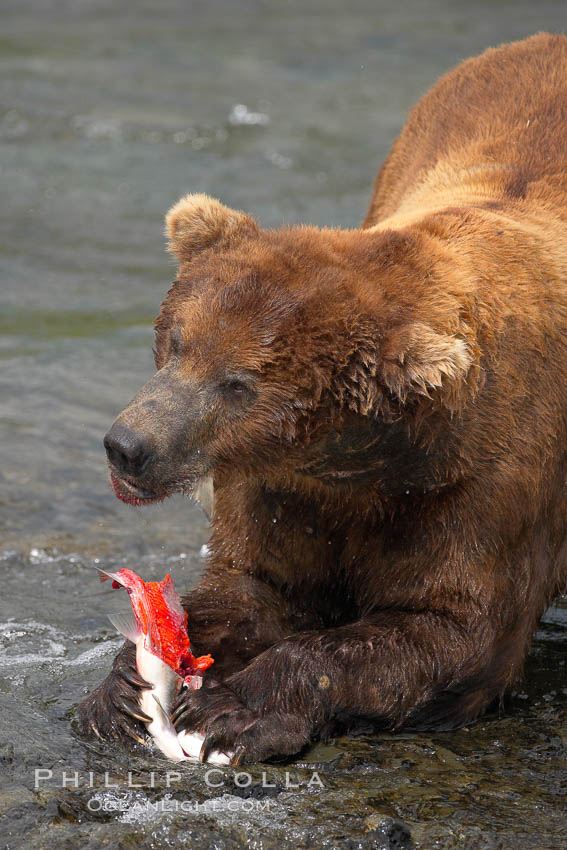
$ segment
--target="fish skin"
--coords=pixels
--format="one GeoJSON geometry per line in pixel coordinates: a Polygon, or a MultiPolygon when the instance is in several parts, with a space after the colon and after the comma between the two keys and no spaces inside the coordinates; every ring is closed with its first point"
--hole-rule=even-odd
{"type": "Polygon", "coordinates": [[[129,595],[137,625],[146,637],[146,649],[157,655],[170,666],[183,678],[197,674],[209,667],[215,660],[209,655],[196,657],[192,654],[187,629],[188,614],[183,608],[178,594],[176,593],[173,580],[168,573],[162,582],[145,582],[132,570],[122,569],[114,574],[97,567],[101,576],[101,581],[112,579],[112,587],[124,587],[129,595]]]}

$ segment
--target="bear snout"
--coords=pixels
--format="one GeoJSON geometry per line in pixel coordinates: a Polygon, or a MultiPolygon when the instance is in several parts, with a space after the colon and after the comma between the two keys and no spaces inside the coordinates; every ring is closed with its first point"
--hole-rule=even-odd
{"type": "Polygon", "coordinates": [[[202,477],[210,473],[210,458],[206,448],[212,429],[210,418],[204,415],[203,395],[195,383],[181,378],[176,370],[165,368],[154,375],[140,390],[119,415],[103,439],[110,469],[110,482],[115,495],[124,502],[138,506],[151,504],[179,492],[191,492],[202,477]]]}
{"type": "Polygon", "coordinates": [[[110,465],[120,474],[126,476],[138,477],[144,473],[153,458],[153,453],[146,436],[116,421],[105,436],[103,442],[110,465]]]}

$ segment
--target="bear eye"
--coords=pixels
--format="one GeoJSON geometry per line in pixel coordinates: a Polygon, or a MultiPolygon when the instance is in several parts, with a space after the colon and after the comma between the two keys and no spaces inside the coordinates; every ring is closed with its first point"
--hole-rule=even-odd
{"type": "Polygon", "coordinates": [[[223,380],[220,385],[222,391],[231,397],[236,398],[241,398],[244,396],[249,396],[254,395],[254,391],[249,382],[243,378],[238,376],[230,376],[223,380]]]}
{"type": "Polygon", "coordinates": [[[240,394],[244,393],[248,391],[248,387],[243,381],[236,379],[229,379],[223,383],[223,388],[235,394],[240,394]]]}

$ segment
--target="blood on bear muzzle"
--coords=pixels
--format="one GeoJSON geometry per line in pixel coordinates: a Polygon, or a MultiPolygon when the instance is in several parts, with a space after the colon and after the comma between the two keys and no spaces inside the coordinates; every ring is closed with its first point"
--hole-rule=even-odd
{"type": "Polygon", "coordinates": [[[139,487],[127,479],[117,476],[111,471],[110,475],[111,485],[116,496],[122,501],[126,503],[138,506],[151,504],[164,499],[170,494],[164,491],[161,492],[149,490],[139,487]]]}

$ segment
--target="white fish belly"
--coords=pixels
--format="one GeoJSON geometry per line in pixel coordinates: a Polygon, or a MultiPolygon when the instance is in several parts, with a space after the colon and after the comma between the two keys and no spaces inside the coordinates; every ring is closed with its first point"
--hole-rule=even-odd
{"type": "Polygon", "coordinates": [[[143,635],[137,643],[136,656],[137,667],[140,674],[144,679],[153,685],[153,690],[145,689],[141,690],[139,701],[142,711],[152,718],[151,722],[146,724],[148,731],[161,751],[169,758],[175,760],[182,760],[186,758],[182,748],[177,738],[177,734],[169,718],[174,699],[181,681],[173,669],[160,659],[145,649],[143,635]]]}
{"type": "MultiPolygon", "coordinates": [[[[186,730],[178,734],[178,739],[182,748],[188,759],[195,761],[199,760],[200,750],[205,737],[202,733],[186,730]]],[[[218,765],[228,765],[232,757],[233,753],[224,753],[214,749],[209,755],[207,759],[207,764],[218,765]]]]}
{"type": "MultiPolygon", "coordinates": [[[[183,760],[198,761],[201,748],[205,736],[201,733],[186,730],[178,734],[170,720],[171,709],[182,682],[181,678],[163,661],[145,649],[144,639],[142,635],[136,645],[136,659],[138,671],[143,678],[154,686],[152,690],[144,689],[140,691],[139,703],[143,712],[153,719],[146,726],[158,747],[168,758],[178,761],[183,760]]],[[[233,753],[225,753],[215,750],[210,753],[207,759],[207,764],[220,765],[228,765],[233,753]]]]}

